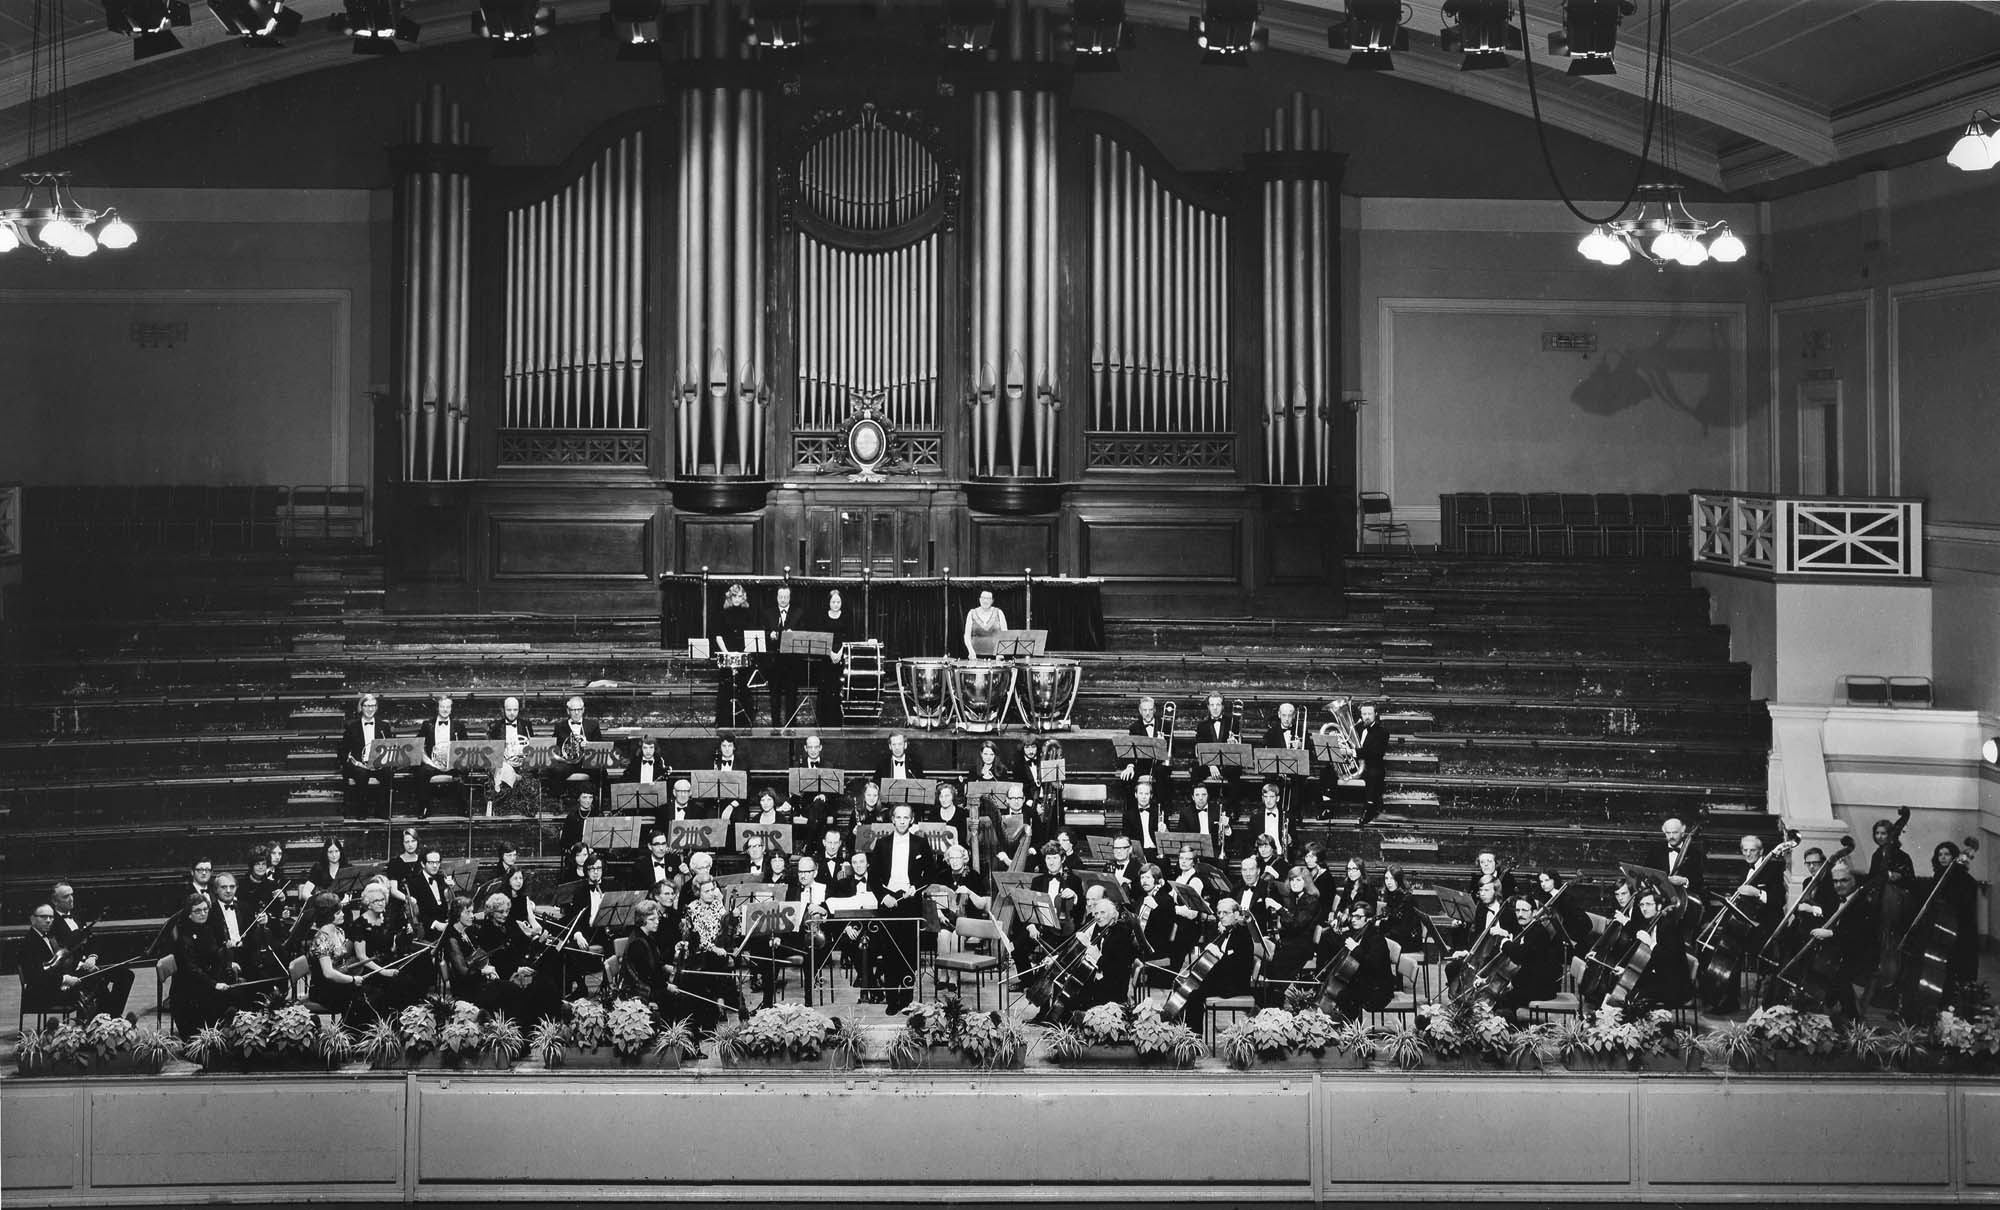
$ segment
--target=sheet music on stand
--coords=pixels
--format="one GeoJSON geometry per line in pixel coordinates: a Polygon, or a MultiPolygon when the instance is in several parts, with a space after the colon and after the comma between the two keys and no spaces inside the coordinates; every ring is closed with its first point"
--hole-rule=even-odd
{"type": "Polygon", "coordinates": [[[1265,778],[1291,777],[1304,777],[1310,775],[1310,758],[1308,753],[1302,749],[1256,747],[1251,749],[1254,771],[1265,778]]]}
{"type": "Polygon", "coordinates": [[[1025,629],[1021,630],[1002,630],[995,635],[995,651],[997,659],[1005,659],[1045,655],[1048,631],[1044,629],[1025,629]]]}
{"type": "Polygon", "coordinates": [[[788,792],[795,800],[803,796],[824,794],[841,796],[845,791],[845,773],[841,770],[826,768],[813,768],[793,767],[788,772],[788,792]]]}
{"type": "Polygon", "coordinates": [[[1167,886],[1178,907],[1185,907],[1205,916],[1215,914],[1205,897],[1191,886],[1177,882],[1169,882],[1167,886]]]}
{"type": "Polygon", "coordinates": [[[1342,736],[1330,734],[1315,734],[1310,737],[1314,759],[1322,763],[1341,763],[1351,758],[1352,751],[1342,736]]]}
{"type": "Polygon", "coordinates": [[[780,654],[828,657],[832,654],[833,638],[832,632],[807,630],[786,630],[780,637],[780,654]]]}
{"type": "Polygon", "coordinates": [[[609,891],[603,893],[596,916],[590,923],[594,927],[615,930],[629,927],[636,920],[636,905],[649,896],[647,891],[609,891]]]}
{"type": "Polygon", "coordinates": [[[710,640],[705,637],[692,637],[687,640],[688,646],[688,656],[691,661],[705,663],[711,658],[711,649],[710,640]]]}
{"type": "Polygon", "coordinates": [[[733,912],[741,904],[752,901],[762,894],[772,899],[780,899],[783,893],[782,885],[760,881],[762,875],[754,873],[715,876],[714,883],[722,888],[726,907],[733,912]]]}
{"type": "Polygon", "coordinates": [[[640,837],[646,821],[644,817],[637,815],[604,815],[584,818],[583,840],[595,850],[616,849],[637,849],[640,845],[640,837]]]}
{"type": "Polygon", "coordinates": [[[890,806],[906,804],[913,806],[930,806],[936,803],[939,780],[932,778],[888,778],[881,783],[881,801],[890,806]]]}
{"type": "Polygon", "coordinates": [[[1671,881],[1671,877],[1667,871],[1634,863],[1620,863],[1621,870],[1628,881],[1650,884],[1677,904],[1686,902],[1689,897],[1686,888],[1671,881]]]}
{"type": "Polygon", "coordinates": [[[1156,834],[1156,845],[1163,855],[1176,855],[1184,849],[1192,847],[1199,858],[1212,858],[1217,854],[1213,840],[1209,835],[1199,832],[1179,832],[1162,830],[1156,834]]]}
{"type": "Polygon", "coordinates": [[[1091,886],[1103,887],[1104,896],[1122,907],[1128,902],[1128,896],[1122,884],[1113,874],[1094,871],[1081,871],[1079,877],[1086,894],[1091,886]]]}
{"type": "Polygon", "coordinates": [[[965,803],[975,811],[986,804],[986,800],[990,797],[994,800],[991,804],[997,811],[1004,811],[1008,790],[1018,783],[997,780],[983,781],[975,780],[967,783],[965,787],[965,803]]]}
{"type": "Polygon", "coordinates": [[[762,630],[746,630],[743,634],[743,642],[742,651],[751,654],[768,654],[768,644],[767,633],[762,630]]]}
{"type": "Polygon", "coordinates": [[[1067,766],[1066,758],[1059,758],[1054,760],[1042,759],[1037,766],[1042,784],[1060,784],[1066,780],[1067,766]]]}
{"type": "Polygon", "coordinates": [[[1438,886],[1430,888],[1438,901],[1443,914],[1454,923],[1462,926],[1470,924],[1478,914],[1477,904],[1474,896],[1454,888],[1438,886]]]}
{"type": "Polygon", "coordinates": [[[1164,762],[1167,740],[1164,736],[1149,737],[1141,736],[1115,735],[1111,737],[1114,753],[1114,763],[1135,763],[1139,761],[1164,762]]]}
{"type": "Polygon", "coordinates": [[[778,823],[770,824],[738,822],[734,827],[735,848],[742,852],[753,837],[763,840],[767,853],[777,851],[789,854],[793,851],[793,825],[778,823]]]}
{"type": "Polygon", "coordinates": [[[386,862],[354,862],[344,864],[339,872],[334,876],[328,889],[342,895],[358,894],[361,889],[376,876],[386,872],[386,862]]]}
{"type": "Polygon", "coordinates": [[[620,783],[610,786],[610,813],[616,815],[635,815],[658,816],[666,799],[666,785],[658,782],[648,784],[620,783]]]}
{"type": "Polygon", "coordinates": [[[1114,849],[1118,837],[1095,834],[1088,834],[1084,838],[1089,860],[1094,862],[1107,865],[1114,860],[1114,849]]]}
{"type": "Polygon", "coordinates": [[[695,770],[687,774],[690,780],[693,798],[708,800],[742,800],[748,797],[748,774],[742,770],[695,770]]]}
{"type": "Polygon", "coordinates": [[[1198,743],[1196,747],[1195,764],[1202,766],[1215,766],[1227,770],[1241,770],[1250,767],[1252,748],[1249,744],[1207,743],[1198,743]]]}

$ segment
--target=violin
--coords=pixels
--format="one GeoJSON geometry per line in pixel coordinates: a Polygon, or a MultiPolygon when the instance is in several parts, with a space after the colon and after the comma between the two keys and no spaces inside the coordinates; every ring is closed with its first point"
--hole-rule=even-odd
{"type": "Polygon", "coordinates": [[[87,948],[95,929],[104,916],[105,910],[101,909],[92,920],[75,931],[69,943],[56,949],[43,969],[45,973],[54,972],[64,975],[71,974],[87,953],[87,948]]]}
{"type": "Polygon", "coordinates": [[[1932,889],[1897,947],[1903,958],[1897,990],[1899,1011],[1905,1020],[1928,1020],[1936,1015],[1950,983],[1950,955],[1958,942],[1958,928],[1939,907],[1941,890],[1956,876],[1970,877],[1968,860],[1979,848],[1977,838],[1966,836],[1960,858],[1934,877],[1932,889]]]}

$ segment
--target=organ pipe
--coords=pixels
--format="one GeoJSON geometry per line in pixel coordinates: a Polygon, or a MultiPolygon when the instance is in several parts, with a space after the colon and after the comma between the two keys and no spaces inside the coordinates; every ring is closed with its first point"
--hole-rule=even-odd
{"type": "Polygon", "coordinates": [[[1262,185],[1262,288],[1259,294],[1264,334],[1263,471],[1266,483],[1320,487],[1331,482],[1332,415],[1337,374],[1336,323],[1332,296],[1336,194],[1329,174],[1323,117],[1299,93],[1275,112],[1264,139],[1266,171],[1262,185]]]}
{"type": "Polygon", "coordinates": [[[397,347],[403,478],[407,481],[450,481],[465,478],[468,360],[468,311],[470,231],[469,129],[455,105],[445,102],[442,88],[434,85],[413,112],[398,198],[402,276],[402,320],[397,347]]]}
{"type": "Polygon", "coordinates": [[[637,130],[620,138],[552,195],[507,211],[506,323],[503,330],[505,427],[537,429],[641,429],[646,427],[643,404],[643,265],[645,134],[637,130]]]}
{"type": "Polygon", "coordinates": [[[1090,419],[1092,431],[1135,433],[1228,433],[1227,299],[1228,279],[1227,216],[1180,195],[1149,171],[1135,154],[1104,133],[1090,136],[1090,419]]]}

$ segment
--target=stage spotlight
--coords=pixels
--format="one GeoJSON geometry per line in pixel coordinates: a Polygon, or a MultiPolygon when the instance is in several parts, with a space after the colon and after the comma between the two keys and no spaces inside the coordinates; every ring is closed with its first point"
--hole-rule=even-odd
{"type": "Polygon", "coordinates": [[[751,0],[745,40],[747,45],[765,53],[793,51],[815,39],[816,24],[805,17],[803,0],[751,0]]]}
{"type": "Polygon", "coordinates": [[[1189,29],[1202,53],[1201,62],[1206,65],[1245,66],[1249,54],[1267,49],[1269,40],[1268,32],[1259,23],[1260,0],[1203,0],[1203,15],[1189,19],[1189,29]]]}
{"type": "Polygon", "coordinates": [[[622,61],[653,61],[659,58],[660,29],[663,0],[611,0],[609,10],[600,17],[600,34],[617,43],[615,57],[622,61]]]}
{"type": "Polygon", "coordinates": [[[328,25],[334,32],[349,34],[353,40],[352,51],[356,54],[388,54],[397,52],[396,41],[415,42],[418,38],[421,26],[405,13],[405,0],[344,0],[344,12],[335,14],[329,20],[328,25]]]}
{"type": "Polygon", "coordinates": [[[303,22],[303,16],[295,10],[288,8],[282,0],[208,0],[211,12],[228,32],[249,46],[281,46],[279,39],[296,35],[303,22]]]}
{"type": "Polygon", "coordinates": [[[1507,67],[1511,62],[1503,52],[1524,48],[1520,30],[1513,24],[1511,0],[1445,0],[1441,11],[1451,23],[1440,32],[1439,45],[1447,53],[1463,50],[1462,71],[1486,70],[1507,67]]]}
{"type": "Polygon", "coordinates": [[[1351,70],[1393,71],[1392,51],[1407,51],[1410,45],[1409,34],[1404,27],[1405,11],[1401,0],[1346,0],[1344,18],[1328,28],[1328,43],[1331,48],[1348,50],[1347,67],[1351,70]]]}
{"type": "Polygon", "coordinates": [[[188,27],[191,23],[190,8],[183,0],[103,0],[107,29],[130,38],[133,43],[135,61],[180,49],[183,43],[171,32],[174,27],[188,27]]]}
{"type": "Polygon", "coordinates": [[[550,33],[553,26],[553,8],[536,0],[481,0],[471,16],[471,28],[474,35],[494,40],[493,54],[497,57],[519,57],[533,54],[537,37],[550,33]]]}
{"type": "Polygon", "coordinates": [[[2000,736],[1993,736],[1984,740],[1981,750],[1983,759],[1990,765],[2000,766],[2000,736]]]}
{"type": "Polygon", "coordinates": [[[1075,56],[1073,69],[1083,72],[1119,71],[1118,51],[1136,47],[1136,34],[1125,25],[1126,16],[1124,0],[1074,0],[1071,17],[1071,46],[1075,56]]]}
{"type": "Polygon", "coordinates": [[[994,28],[1000,14],[999,0],[944,0],[944,21],[938,27],[938,40],[946,51],[982,55],[991,45],[994,28]]]}
{"type": "Polygon", "coordinates": [[[1623,17],[1636,11],[1634,0],[1564,0],[1564,29],[1547,35],[1550,54],[1566,55],[1571,59],[1567,74],[1581,76],[1615,74],[1614,54],[1619,28],[1623,17]]]}

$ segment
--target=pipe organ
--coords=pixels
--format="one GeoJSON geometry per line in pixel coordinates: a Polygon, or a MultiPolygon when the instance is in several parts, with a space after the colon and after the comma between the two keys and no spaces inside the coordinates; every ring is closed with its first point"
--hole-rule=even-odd
{"type": "Polygon", "coordinates": [[[1164,181],[1139,154],[1101,130],[1087,133],[1089,178],[1089,465],[1134,467],[1174,465],[1226,469],[1232,464],[1230,400],[1230,218],[1225,208],[1193,199],[1164,181]],[[1144,441],[1123,440],[1125,435],[1144,435],[1144,441]]]}
{"type": "Polygon", "coordinates": [[[415,110],[402,151],[404,170],[398,189],[401,276],[397,406],[402,440],[402,479],[409,482],[459,480],[466,476],[472,187],[468,125],[456,104],[446,103],[442,88],[433,85],[415,110]]]}
{"type": "Polygon", "coordinates": [[[1262,223],[1260,313],[1263,330],[1263,396],[1260,402],[1264,482],[1289,486],[1323,486],[1332,482],[1330,449],[1333,414],[1339,398],[1338,335],[1335,314],[1338,213],[1337,179],[1327,180],[1324,120],[1302,94],[1294,94],[1288,105],[1277,110],[1266,133],[1260,202],[1262,223]]]}
{"type": "Polygon", "coordinates": [[[607,147],[574,179],[549,197],[505,211],[506,277],[503,360],[505,424],[508,429],[631,430],[648,426],[643,394],[646,230],[645,132],[633,130],[607,147]]]}

